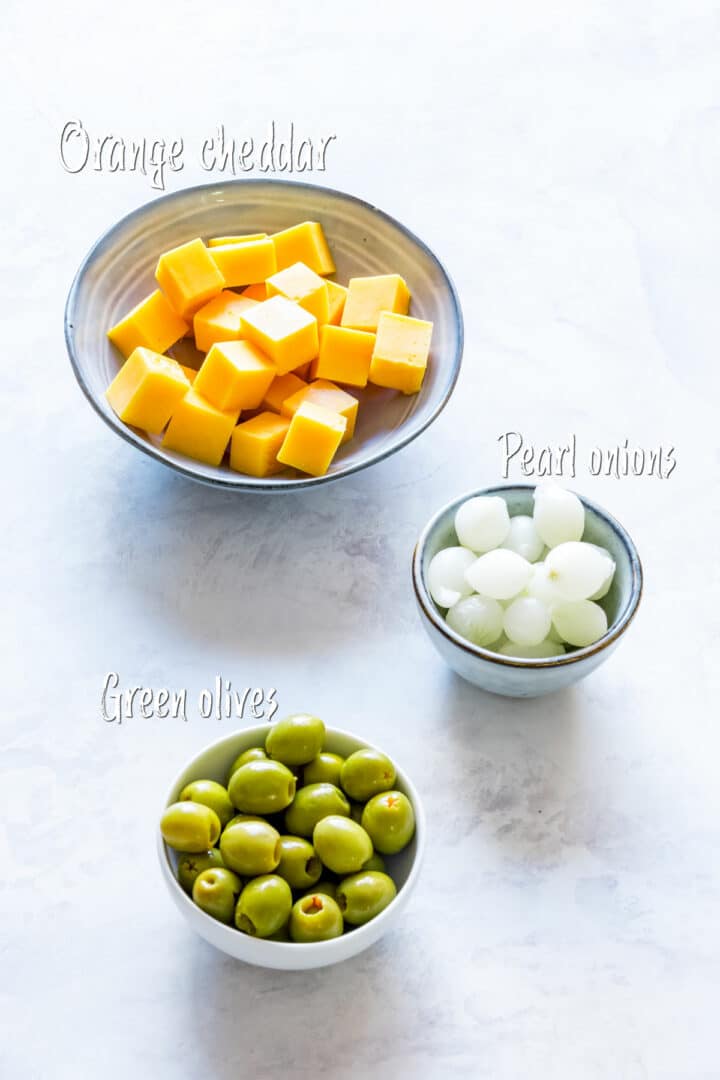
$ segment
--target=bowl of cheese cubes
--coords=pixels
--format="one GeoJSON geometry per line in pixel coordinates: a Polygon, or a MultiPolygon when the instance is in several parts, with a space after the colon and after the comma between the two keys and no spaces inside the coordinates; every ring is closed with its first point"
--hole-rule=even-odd
{"type": "Polygon", "coordinates": [[[70,289],[65,314],[66,343],[75,375],[89,402],[112,429],[137,448],[187,477],[227,489],[277,491],[301,488],[341,478],[387,457],[415,438],[437,417],[453,391],[462,358],[463,324],[457,293],[443,265],[427,246],[393,218],[354,196],[309,184],[272,180],[241,180],[186,189],[152,201],[121,220],[100,239],[85,258],[70,289]]]}
{"type": "Polygon", "coordinates": [[[473,492],[456,499],[437,512],[424,529],[415,548],[412,571],[415,594],[423,625],[438,653],[458,675],[484,689],[503,696],[534,697],[562,689],[592,673],[615,650],[634,617],[642,596],[643,578],[641,562],[631,537],[619,522],[598,505],[550,480],[536,486],[506,484],[473,492]]]}

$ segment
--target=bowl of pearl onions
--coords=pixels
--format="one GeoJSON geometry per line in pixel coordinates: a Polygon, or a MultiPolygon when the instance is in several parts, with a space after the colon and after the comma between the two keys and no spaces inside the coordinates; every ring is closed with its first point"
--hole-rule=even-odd
{"type": "Polygon", "coordinates": [[[509,697],[534,697],[562,689],[588,675],[614,651],[637,611],[643,589],[642,567],[635,545],[622,525],[599,506],[550,480],[537,485],[503,485],[469,493],[451,502],[434,515],[421,534],[413,554],[412,574],[416,599],[424,627],[439,654],[458,675],[488,691],[509,697]]]}

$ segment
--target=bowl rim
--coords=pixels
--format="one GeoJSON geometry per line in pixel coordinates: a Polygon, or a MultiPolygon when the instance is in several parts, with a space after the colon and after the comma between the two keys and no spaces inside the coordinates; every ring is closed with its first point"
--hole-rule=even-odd
{"type": "MultiPolygon", "coordinates": [[[[372,927],[374,941],[368,943],[368,948],[380,935],[376,931],[392,914],[399,902],[403,904],[416,885],[423,861],[426,841],[426,819],[423,805],[416,787],[394,757],[388,755],[396,767],[396,776],[407,790],[415,816],[415,853],[407,877],[388,906],[369,922],[352,929],[353,938],[360,942],[365,931],[372,927]]],[[[240,933],[235,927],[220,923],[197,906],[179,883],[172,867],[168,847],[163,838],[158,824],[156,831],[158,854],[162,875],[187,921],[199,915],[208,920],[215,930],[231,935],[228,940],[236,942],[240,933]]],[[[212,751],[231,744],[241,736],[246,738],[256,733],[260,739],[269,731],[271,724],[266,723],[237,730],[206,745],[194,755],[177,774],[168,790],[162,809],[171,805],[172,793],[189,767],[199,758],[212,751]]],[[[330,952],[346,935],[319,942],[280,942],[254,938],[248,939],[268,949],[268,954],[278,958],[286,954],[289,948],[295,956],[299,946],[307,946],[319,951],[330,952]]],[[[326,733],[348,738],[361,743],[365,747],[383,751],[378,746],[347,730],[326,726],[326,733]]],[[[263,967],[261,961],[247,961],[263,967]]]]}
{"type": "Polygon", "coordinates": [[[450,642],[472,656],[503,667],[532,670],[563,667],[578,663],[603,651],[611,646],[620,638],[635,616],[643,593],[643,569],[635,544],[621,523],[596,503],[579,493],[574,492],[586,508],[599,517],[615,534],[628,555],[631,571],[630,597],[619,617],[610,624],[605,635],[592,644],[557,657],[547,658],[514,658],[501,655],[464,639],[447,625],[429,594],[422,570],[423,556],[431,535],[442,517],[472,497],[488,495],[503,495],[510,492],[533,492],[537,485],[504,483],[467,492],[451,500],[437,511],[425,525],[415,546],[412,558],[412,579],[416,600],[424,617],[450,642]]]}
{"type": "Polygon", "coordinates": [[[191,185],[149,200],[123,216],[107,229],[92,245],[81,262],[69,289],[64,310],[64,335],[66,348],[75,377],[85,397],[107,426],[132,446],[180,474],[208,486],[228,491],[273,493],[306,489],[339,480],[380,462],[407,446],[433,423],[447,405],[454,391],[460,372],[464,348],[464,323],[458,291],[444,263],[428,245],[400,221],[368,201],[339,189],[302,181],[255,178],[241,178],[214,183],[191,185]],[[451,380],[430,413],[417,427],[403,435],[401,426],[398,430],[400,437],[392,446],[377,451],[366,459],[319,477],[305,476],[280,478],[271,483],[239,473],[216,476],[202,476],[192,467],[165,455],[159,448],[143,439],[130,427],[124,424],[112,413],[104,411],[86,381],[81,369],[75,345],[75,306],[80,287],[92,263],[115,239],[115,234],[132,221],[143,217],[159,204],[213,190],[262,186],[300,188],[356,204],[372,212],[397,229],[421,249],[436,266],[447,284],[458,342],[451,362],[451,380]]]}

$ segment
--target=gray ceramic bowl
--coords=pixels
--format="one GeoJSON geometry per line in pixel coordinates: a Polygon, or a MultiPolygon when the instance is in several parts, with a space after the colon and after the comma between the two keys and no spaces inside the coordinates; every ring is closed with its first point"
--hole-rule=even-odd
{"type": "Polygon", "coordinates": [[[600,665],[614,651],[634,616],[641,598],[643,581],[642,568],[634,543],[621,525],[597,505],[579,495],[587,514],[584,539],[607,548],[616,562],[616,573],[611,589],[601,602],[608,616],[608,630],[604,637],[590,646],[572,651],[558,658],[530,660],[502,656],[470,643],[452,630],[430,596],[427,586],[427,566],[439,550],[458,543],[454,528],[454,519],[458,507],[469,498],[480,495],[500,495],[506,500],[510,515],[532,514],[534,485],[501,485],[466,493],[442,508],[430,521],[422,532],[415,549],[412,566],[413,585],[423,625],[433,644],[446,663],[464,679],[490,692],[511,697],[534,697],[562,689],[582,679],[600,665]]]}
{"type": "Polygon", "coordinates": [[[65,312],[65,334],[68,353],[79,384],[93,407],[112,429],[137,448],[190,478],[231,490],[278,491],[310,487],[346,476],[389,456],[419,435],[438,415],[450,397],[460,369],[463,340],[462,316],[456,291],[444,267],[426,245],[396,220],[369,204],[347,194],[307,184],[269,180],[242,180],[191,188],[156,199],[123,218],[98,241],[85,258],[70,289],[65,312]],[[346,282],[350,276],[398,272],[407,280],[412,293],[411,314],[434,322],[430,361],[423,386],[418,395],[406,396],[374,387],[355,392],[361,401],[355,438],[341,449],[326,476],[315,478],[289,472],[261,480],[232,472],[226,465],[211,467],[161,448],[159,439],[123,424],[106,403],[105,392],[122,361],[106,337],[106,330],[156,286],[153,276],[159,253],[193,238],[261,231],[273,232],[310,218],[322,222],[337,265],[337,281],[346,282]]]}

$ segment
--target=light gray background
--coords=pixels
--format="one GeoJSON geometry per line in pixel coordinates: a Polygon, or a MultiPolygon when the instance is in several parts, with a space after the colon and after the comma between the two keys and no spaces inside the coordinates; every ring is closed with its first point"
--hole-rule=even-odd
{"type": "Polygon", "coordinates": [[[10,1080],[109,1078],[517,1077],[710,1080],[720,1075],[716,1037],[720,939],[720,816],[718,692],[717,434],[720,133],[720,15],[709,0],[398,5],[368,1],[343,17],[340,4],[123,3],[31,4],[11,0],[4,15],[2,173],[3,463],[2,655],[4,671],[0,845],[2,1074],[10,1080]],[[183,481],[112,436],[83,401],[64,353],[61,313],[70,279],[89,245],[111,222],[153,195],[143,177],[63,173],[57,153],[60,129],[76,117],[94,134],[185,136],[188,163],[174,185],[201,182],[194,151],[216,124],[261,137],[271,118],[315,134],[336,133],[323,182],[354,192],[401,218],[446,259],[464,301],[468,345],[458,389],[442,418],[416,444],[369,472],[302,497],[231,497],[183,481]],[[425,872],[402,927],[365,956],[307,976],[266,973],[231,962],[191,935],[170,904],[155,863],[154,827],[163,792],[186,758],[233,725],[198,719],[104,725],[99,716],[100,685],[109,669],[133,683],[188,687],[191,699],[219,673],[239,685],[276,686],[283,710],[310,709],[385,746],[407,768],[423,792],[432,827],[425,872]],[[615,657],[576,690],[533,703],[492,699],[457,680],[432,652],[413,609],[408,566],[414,539],[432,511],[458,492],[500,479],[499,435],[512,428],[539,445],[578,436],[581,460],[575,487],[608,507],[631,530],[645,563],[646,594],[638,619],[615,657]],[[675,446],[679,465],[671,479],[591,479],[583,463],[588,450],[627,439],[640,446],[675,446]]]}

